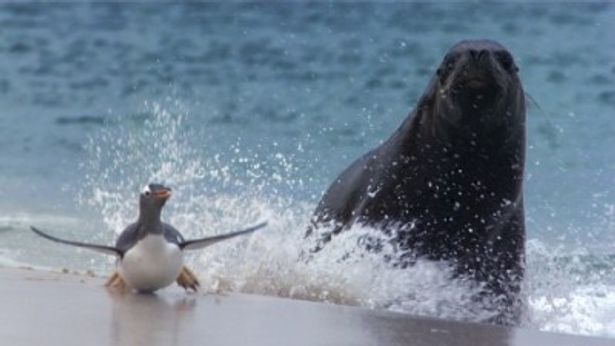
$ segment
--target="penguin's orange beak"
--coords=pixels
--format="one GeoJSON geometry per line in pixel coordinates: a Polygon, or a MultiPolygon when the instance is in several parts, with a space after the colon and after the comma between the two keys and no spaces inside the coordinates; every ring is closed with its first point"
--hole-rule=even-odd
{"type": "Polygon", "coordinates": [[[171,189],[169,188],[164,188],[164,189],[154,192],[153,195],[156,199],[160,199],[164,200],[168,199],[171,195],[171,189]]]}

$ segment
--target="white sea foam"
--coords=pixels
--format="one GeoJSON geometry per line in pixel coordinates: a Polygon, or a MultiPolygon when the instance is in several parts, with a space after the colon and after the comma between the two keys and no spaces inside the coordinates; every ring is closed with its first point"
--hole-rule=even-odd
{"type": "Polygon", "coordinates": [[[530,240],[527,247],[528,257],[526,280],[529,310],[529,324],[538,327],[542,330],[591,335],[615,336],[615,266],[612,260],[607,257],[597,257],[582,253],[569,254],[562,249],[550,247],[538,240],[530,240]]]}

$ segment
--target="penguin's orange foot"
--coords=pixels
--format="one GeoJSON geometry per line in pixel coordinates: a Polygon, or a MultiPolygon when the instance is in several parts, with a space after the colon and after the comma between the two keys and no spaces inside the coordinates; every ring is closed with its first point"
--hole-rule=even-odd
{"type": "Polygon", "coordinates": [[[105,287],[106,287],[110,290],[121,292],[125,292],[128,290],[128,286],[121,276],[119,275],[117,271],[114,271],[107,281],[106,280],[105,287]]]}
{"type": "Polygon", "coordinates": [[[181,271],[176,281],[178,285],[182,287],[186,290],[191,290],[195,292],[199,289],[200,284],[195,274],[189,269],[185,266],[183,266],[181,271]]]}

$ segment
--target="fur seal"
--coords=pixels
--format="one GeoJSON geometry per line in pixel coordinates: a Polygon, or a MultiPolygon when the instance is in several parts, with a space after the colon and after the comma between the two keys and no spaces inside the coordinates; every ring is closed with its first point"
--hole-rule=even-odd
{"type": "Polygon", "coordinates": [[[405,267],[418,257],[451,262],[457,275],[472,279],[484,285],[485,297],[489,298],[498,315],[490,322],[502,324],[517,324],[522,308],[520,289],[524,272],[525,230],[522,184],[524,171],[526,132],[525,96],[513,56],[504,46],[491,40],[465,40],[450,48],[415,108],[388,140],[353,163],[338,176],[325,193],[315,211],[307,235],[328,224],[327,231],[320,231],[316,251],[323,247],[338,233],[358,223],[380,229],[392,236],[394,244],[403,253],[397,264],[405,267]]]}
{"type": "Polygon", "coordinates": [[[266,221],[257,225],[243,230],[220,235],[191,240],[185,240],[181,233],[172,226],[161,221],[161,211],[167,200],[171,195],[171,188],[158,184],[149,184],[141,191],[139,202],[139,215],[137,221],[125,228],[118,238],[114,246],[99,245],[61,239],[46,233],[34,227],[30,227],[37,235],[52,241],[89,249],[118,257],[117,271],[113,273],[107,281],[106,286],[123,290],[130,289],[145,293],[155,291],[176,282],[187,290],[192,288],[195,292],[199,285],[198,279],[183,263],[183,251],[203,248],[224,240],[251,233],[265,226],[266,221]]]}

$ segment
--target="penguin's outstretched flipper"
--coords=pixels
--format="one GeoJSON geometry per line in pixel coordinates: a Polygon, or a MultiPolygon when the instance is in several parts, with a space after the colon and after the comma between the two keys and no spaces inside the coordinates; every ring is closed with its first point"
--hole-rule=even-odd
{"type": "Polygon", "coordinates": [[[121,258],[123,256],[123,252],[117,248],[110,246],[101,245],[85,243],[81,242],[62,239],[48,234],[32,226],[31,225],[31,230],[38,235],[46,239],[56,242],[60,243],[88,249],[110,255],[114,255],[121,258]]]}
{"type": "Polygon", "coordinates": [[[233,238],[237,236],[248,234],[253,232],[267,225],[267,222],[263,222],[259,224],[246,229],[225,234],[208,237],[197,239],[182,241],[177,245],[183,250],[190,250],[201,249],[222,241],[233,238]]]}

